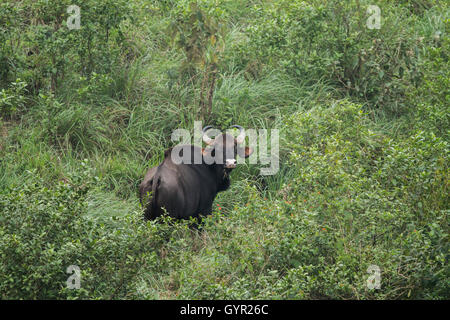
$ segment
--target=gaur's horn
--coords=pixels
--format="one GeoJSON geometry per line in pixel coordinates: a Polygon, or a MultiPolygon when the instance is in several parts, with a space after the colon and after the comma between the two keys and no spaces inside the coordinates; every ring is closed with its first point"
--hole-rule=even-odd
{"type": "Polygon", "coordinates": [[[238,128],[240,131],[239,135],[236,138],[236,142],[239,144],[243,143],[245,139],[245,131],[243,127],[238,125],[234,125],[231,127],[236,128],[238,128]]]}
{"type": "Polygon", "coordinates": [[[202,134],[203,132],[202,137],[204,142],[209,145],[213,144],[214,140],[209,137],[206,133],[206,131],[214,127],[210,125],[211,126],[207,126],[202,129],[202,134]]]}

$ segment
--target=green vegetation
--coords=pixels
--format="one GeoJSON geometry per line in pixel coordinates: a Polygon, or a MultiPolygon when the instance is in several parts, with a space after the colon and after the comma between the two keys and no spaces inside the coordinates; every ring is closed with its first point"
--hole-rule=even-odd
{"type": "Polygon", "coordinates": [[[70,30],[66,23],[73,0],[26,0],[0,2],[0,299],[383,299],[450,299],[449,238],[449,61],[449,8],[446,1],[284,0],[175,0],[85,0],[81,6],[81,29],[70,30]],[[280,129],[280,171],[274,176],[260,176],[259,165],[242,165],[232,172],[232,188],[216,197],[214,214],[205,219],[201,232],[190,228],[187,221],[144,222],[136,190],[148,167],[158,165],[171,142],[171,131],[181,127],[192,131],[195,119],[224,129],[235,123],[248,128],[280,129]],[[82,288],[75,290],[66,288],[69,265],[80,266],[82,288]],[[369,4],[381,8],[381,29],[369,29],[366,25],[369,4]],[[381,289],[369,289],[367,283],[371,264],[381,268],[381,289]]]}

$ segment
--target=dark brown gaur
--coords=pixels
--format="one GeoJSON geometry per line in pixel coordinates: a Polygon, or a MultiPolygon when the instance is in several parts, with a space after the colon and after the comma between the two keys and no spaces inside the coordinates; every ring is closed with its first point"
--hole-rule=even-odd
{"type": "Polygon", "coordinates": [[[241,146],[245,139],[245,130],[241,126],[235,125],[231,127],[239,129],[239,135],[235,138],[231,134],[223,133],[212,139],[206,134],[213,126],[204,127],[202,131],[202,139],[207,145],[206,149],[192,145],[186,146],[191,152],[191,162],[178,164],[173,162],[171,156],[172,149],[167,150],[163,161],[159,166],[149,169],[139,187],[141,204],[145,207],[144,215],[146,219],[154,219],[163,214],[165,209],[170,217],[182,219],[196,218],[202,215],[209,215],[212,211],[212,205],[217,193],[228,189],[230,185],[229,173],[236,167],[236,156],[249,157],[253,151],[251,148],[241,146]],[[198,164],[194,163],[195,154],[201,158],[202,162],[198,164]],[[210,159],[216,159],[212,164],[210,159]]]}

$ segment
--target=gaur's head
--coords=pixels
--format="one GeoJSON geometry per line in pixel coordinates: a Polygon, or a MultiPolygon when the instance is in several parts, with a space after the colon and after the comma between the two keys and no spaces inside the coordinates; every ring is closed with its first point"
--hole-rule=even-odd
{"type": "Polygon", "coordinates": [[[237,163],[236,157],[239,156],[246,158],[252,155],[253,149],[249,147],[244,147],[241,145],[245,139],[245,131],[241,126],[235,125],[231,127],[239,129],[239,134],[236,138],[229,133],[222,133],[218,135],[213,139],[208,136],[208,131],[214,131],[211,125],[203,128],[203,141],[208,145],[203,151],[203,156],[206,163],[210,164],[214,163],[219,166],[222,166],[228,172],[235,168],[237,163]]]}

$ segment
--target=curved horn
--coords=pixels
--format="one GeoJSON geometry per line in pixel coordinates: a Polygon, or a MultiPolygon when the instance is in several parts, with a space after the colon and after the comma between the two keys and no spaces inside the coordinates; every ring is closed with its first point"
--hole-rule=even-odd
{"type": "Polygon", "coordinates": [[[214,127],[210,125],[211,126],[207,126],[202,129],[202,138],[205,143],[209,145],[213,144],[214,140],[209,137],[206,133],[206,131],[214,127]]]}
{"type": "Polygon", "coordinates": [[[238,128],[240,131],[239,135],[236,138],[236,142],[239,144],[243,143],[245,139],[245,131],[243,127],[238,125],[234,125],[231,127],[236,128],[238,128]]]}

